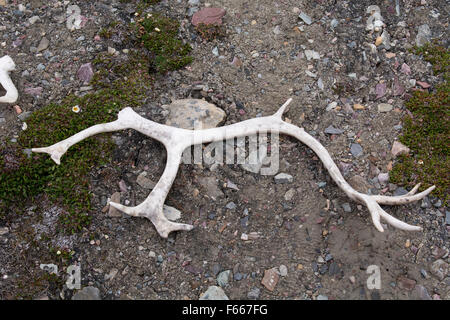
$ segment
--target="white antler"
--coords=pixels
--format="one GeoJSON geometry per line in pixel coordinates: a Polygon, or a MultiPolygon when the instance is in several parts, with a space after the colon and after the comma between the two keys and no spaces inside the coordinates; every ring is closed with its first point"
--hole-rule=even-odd
{"type": "Polygon", "coordinates": [[[395,197],[362,194],[354,189],[347,183],[326,149],[314,138],[301,128],[283,121],[282,116],[292,99],[290,99],[272,116],[252,119],[226,126],[196,131],[166,126],[141,117],[130,108],[126,108],[119,112],[118,120],[108,123],[95,125],[49,147],[43,148],[32,148],[33,152],[47,152],[55,162],[59,165],[61,156],[73,145],[90,136],[103,132],[108,132],[132,128],[163,143],[167,151],[167,163],[164,171],[160,179],[148,197],[140,204],[134,207],[129,207],[110,201],[110,205],[130,215],[138,217],[145,217],[151,220],[160,235],[166,238],[170,232],[178,230],[188,231],[192,229],[192,225],[170,222],[163,214],[162,210],[164,202],[176,176],[181,160],[181,156],[184,150],[194,144],[225,140],[237,137],[248,136],[262,132],[275,131],[292,136],[308,146],[318,155],[334,181],[350,198],[367,206],[375,226],[379,231],[384,232],[380,221],[381,217],[388,223],[397,228],[410,231],[422,230],[421,227],[409,225],[391,216],[382,209],[379,204],[393,205],[404,204],[421,199],[430,193],[435,187],[433,186],[416,195],[419,185],[415,186],[407,195],[395,197]]]}
{"type": "Polygon", "coordinates": [[[13,103],[17,101],[18,97],[18,92],[9,75],[9,73],[15,69],[15,64],[11,57],[7,56],[3,56],[5,57],[0,58],[0,83],[6,91],[6,94],[0,98],[0,103],[13,103]]]}

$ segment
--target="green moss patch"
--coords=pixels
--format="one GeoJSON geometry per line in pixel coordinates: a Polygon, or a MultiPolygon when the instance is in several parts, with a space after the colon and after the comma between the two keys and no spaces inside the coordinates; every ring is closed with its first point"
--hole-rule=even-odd
{"type": "Polygon", "coordinates": [[[422,181],[421,190],[436,184],[435,194],[447,202],[450,189],[450,172],[449,147],[450,120],[449,97],[450,86],[448,82],[449,51],[440,47],[427,45],[418,49],[417,53],[422,54],[427,61],[433,63],[433,68],[436,73],[444,73],[445,82],[438,86],[434,92],[422,91],[415,91],[411,99],[406,102],[406,106],[411,113],[404,118],[403,131],[400,141],[409,147],[412,151],[410,155],[403,155],[399,157],[391,173],[391,182],[411,186],[422,181]]]}
{"type": "Polygon", "coordinates": [[[61,230],[72,233],[80,230],[90,222],[89,212],[91,208],[91,194],[89,186],[89,172],[94,168],[109,161],[113,146],[108,134],[99,135],[85,140],[71,147],[63,157],[60,165],[56,165],[47,154],[32,154],[28,157],[24,152],[27,148],[48,146],[65,139],[92,125],[116,120],[118,111],[126,107],[138,107],[144,97],[145,87],[149,85],[148,64],[146,59],[138,59],[137,55],[130,55],[130,60],[119,63],[104,54],[93,62],[99,70],[92,81],[97,91],[81,97],[69,96],[61,103],[48,105],[33,113],[27,121],[28,129],[21,134],[16,145],[7,145],[0,149],[0,216],[10,209],[20,212],[26,201],[31,201],[44,192],[51,200],[60,203],[68,213],[60,217],[61,230]],[[81,110],[77,113],[72,111],[75,105],[81,110]]]}
{"type": "Polygon", "coordinates": [[[135,25],[135,33],[138,40],[143,47],[147,49],[151,56],[151,63],[155,72],[162,73],[179,69],[192,62],[193,58],[189,54],[192,49],[188,43],[184,43],[178,36],[179,23],[172,19],[168,18],[156,13],[141,13],[142,17],[138,19],[135,25]]]}

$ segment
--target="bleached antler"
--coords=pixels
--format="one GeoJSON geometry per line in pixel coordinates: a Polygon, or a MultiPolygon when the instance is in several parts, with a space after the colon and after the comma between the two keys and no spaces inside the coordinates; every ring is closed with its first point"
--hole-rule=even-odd
{"type": "Polygon", "coordinates": [[[0,58],[0,83],[6,91],[6,94],[0,98],[0,103],[13,103],[17,101],[18,97],[18,92],[9,75],[9,73],[15,69],[15,64],[11,57],[7,56],[3,56],[5,57],[0,58]]]}
{"type": "Polygon", "coordinates": [[[410,225],[391,216],[382,209],[379,204],[394,205],[409,203],[421,199],[430,193],[435,187],[433,186],[416,195],[419,185],[415,186],[407,195],[395,197],[362,194],[354,189],[347,183],[336,165],[327,151],[320,142],[307,133],[301,128],[283,121],[282,116],[292,99],[288,99],[284,105],[272,116],[251,119],[227,126],[202,130],[189,130],[163,125],[144,118],[140,116],[130,108],[126,108],[119,112],[118,120],[108,123],[95,125],[80,132],[60,142],[45,148],[32,148],[33,152],[47,152],[58,165],[62,155],[73,145],[88,137],[98,133],[115,131],[132,128],[163,143],[167,151],[167,164],[161,177],[149,196],[140,204],[134,207],[129,207],[110,201],[110,205],[130,215],[138,217],[145,217],[151,220],[160,235],[165,239],[171,231],[182,230],[188,231],[192,229],[192,225],[171,222],[163,214],[163,204],[176,176],[180,164],[183,151],[192,145],[200,143],[206,143],[253,135],[259,132],[277,131],[294,137],[312,149],[318,156],[334,181],[350,198],[367,206],[375,226],[379,231],[384,232],[380,220],[381,216],[387,222],[397,228],[410,231],[420,231],[421,227],[410,225]]]}

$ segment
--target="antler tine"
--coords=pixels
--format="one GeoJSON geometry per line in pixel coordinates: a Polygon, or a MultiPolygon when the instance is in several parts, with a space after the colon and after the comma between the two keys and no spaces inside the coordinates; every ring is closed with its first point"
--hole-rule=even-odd
{"type": "Polygon", "coordinates": [[[7,56],[3,56],[5,57],[0,58],[0,83],[6,91],[6,94],[0,98],[0,103],[13,103],[17,101],[18,97],[18,92],[16,88],[9,75],[9,72],[15,70],[15,64],[11,57],[7,56]]]}

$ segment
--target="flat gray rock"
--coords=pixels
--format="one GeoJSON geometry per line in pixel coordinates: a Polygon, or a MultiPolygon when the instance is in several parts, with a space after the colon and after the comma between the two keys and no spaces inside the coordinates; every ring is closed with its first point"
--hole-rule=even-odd
{"type": "Polygon", "coordinates": [[[223,290],[223,289],[217,286],[210,286],[206,292],[200,296],[199,300],[229,300],[229,299],[223,290]]]}
{"type": "Polygon", "coordinates": [[[173,102],[169,105],[162,106],[165,110],[170,111],[165,124],[171,126],[180,128],[193,130],[194,129],[207,129],[216,127],[225,120],[226,115],[224,111],[212,104],[200,99],[181,99],[173,102]]]}

